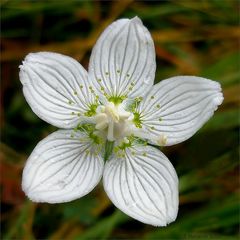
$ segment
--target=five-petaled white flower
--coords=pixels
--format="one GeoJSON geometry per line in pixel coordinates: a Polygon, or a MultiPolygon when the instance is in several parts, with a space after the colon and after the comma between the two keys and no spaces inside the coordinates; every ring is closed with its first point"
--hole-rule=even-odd
{"type": "Polygon", "coordinates": [[[158,149],[148,145],[148,143],[160,146],[169,146],[183,141],[191,137],[212,115],[223,100],[220,84],[216,82],[199,77],[185,76],[172,77],[153,86],[156,66],[154,44],[149,32],[143,25],[140,19],[136,17],[132,19],[121,19],[111,24],[102,34],[93,49],[90,60],[88,73],[78,62],[71,58],[60,54],[47,52],[31,53],[27,56],[20,67],[20,79],[23,85],[23,91],[26,99],[32,109],[40,118],[53,125],[62,129],[53,133],[39,143],[30,155],[23,172],[22,188],[26,194],[32,201],[39,202],[58,203],[70,201],[82,197],[91,191],[98,184],[103,174],[103,185],[108,196],[115,205],[126,214],[144,223],[156,226],[164,226],[175,220],[178,210],[178,178],[173,166],[164,154],[158,149]]]}

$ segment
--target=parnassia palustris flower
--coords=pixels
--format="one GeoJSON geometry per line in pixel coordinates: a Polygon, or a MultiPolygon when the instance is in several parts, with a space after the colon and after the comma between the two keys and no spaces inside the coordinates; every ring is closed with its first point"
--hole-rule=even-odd
{"type": "Polygon", "coordinates": [[[195,76],[180,76],[169,78],[153,86],[156,67],[154,43],[149,32],[143,25],[139,17],[131,19],[120,19],[108,26],[102,34],[93,49],[90,60],[88,72],[74,59],[57,53],[45,52],[32,53],[28,54],[20,67],[20,79],[23,85],[24,96],[35,114],[45,121],[61,129],[51,134],[40,142],[35,148],[26,163],[23,174],[22,188],[26,194],[32,201],[39,202],[58,203],[70,201],[82,197],[91,191],[98,183],[103,175],[103,186],[108,196],[117,208],[132,217],[144,223],[156,226],[165,226],[176,219],[178,208],[178,178],[174,168],[165,155],[159,150],[149,145],[168,146],[182,142],[191,137],[212,115],[223,100],[220,83],[195,76]]]}

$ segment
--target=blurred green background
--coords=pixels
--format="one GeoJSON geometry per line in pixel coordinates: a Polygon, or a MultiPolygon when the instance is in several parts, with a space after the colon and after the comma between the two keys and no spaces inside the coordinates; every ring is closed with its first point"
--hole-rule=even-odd
{"type": "Polygon", "coordinates": [[[238,153],[239,123],[239,86],[240,68],[239,41],[240,37],[239,18],[239,0],[151,1],[134,1],[130,0],[114,1],[79,1],[73,0],[39,1],[1,0],[1,7],[1,114],[1,229],[2,239],[161,239],[239,239],[239,157],[238,153]],[[156,83],[163,79],[177,75],[197,75],[218,81],[222,84],[225,100],[214,116],[194,137],[184,143],[162,149],[176,168],[180,181],[180,208],[177,220],[165,228],[156,228],[143,224],[128,217],[115,208],[108,199],[101,184],[92,192],[81,199],[68,203],[51,205],[47,204],[36,204],[27,200],[21,189],[21,175],[24,163],[36,144],[56,129],[41,120],[33,113],[23,97],[22,90],[18,75],[21,62],[29,52],[44,51],[53,51],[71,56],[79,61],[87,68],[92,46],[105,27],[118,18],[130,18],[138,15],[146,27],[150,30],[155,43],[157,62],[156,83]]]}

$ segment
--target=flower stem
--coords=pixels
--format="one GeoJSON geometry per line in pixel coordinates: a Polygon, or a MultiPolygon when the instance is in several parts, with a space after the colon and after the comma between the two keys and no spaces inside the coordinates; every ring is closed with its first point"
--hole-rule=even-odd
{"type": "Polygon", "coordinates": [[[114,141],[109,141],[107,140],[105,144],[105,148],[104,159],[105,162],[108,160],[112,153],[114,145],[114,141]]]}

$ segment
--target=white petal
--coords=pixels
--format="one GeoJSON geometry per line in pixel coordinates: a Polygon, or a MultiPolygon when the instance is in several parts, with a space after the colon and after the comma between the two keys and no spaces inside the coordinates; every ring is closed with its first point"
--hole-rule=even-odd
{"type": "Polygon", "coordinates": [[[94,102],[94,96],[89,89],[87,72],[78,62],[71,58],[60,54],[47,52],[40,52],[38,53],[32,53],[27,56],[20,67],[20,79],[23,85],[23,91],[26,99],[34,112],[41,118],[47,122],[60,128],[71,128],[76,126],[79,121],[79,115],[82,115],[89,110],[89,105],[94,102]]]}
{"type": "Polygon", "coordinates": [[[154,86],[148,94],[139,105],[137,110],[140,114],[140,118],[142,123],[142,129],[139,129],[140,132],[135,134],[143,137],[145,136],[151,143],[159,145],[172,145],[186,140],[192,136],[213,114],[223,100],[220,83],[199,77],[187,76],[178,76],[180,77],[175,77],[162,81],[154,86]]]}
{"type": "Polygon", "coordinates": [[[122,211],[128,215],[144,223],[156,226],[165,226],[176,219],[178,208],[178,178],[173,166],[163,153],[153,147],[147,146],[137,146],[126,149],[125,157],[114,157],[106,163],[103,176],[103,182],[106,193],[114,204],[122,211]]]}
{"type": "Polygon", "coordinates": [[[100,93],[104,93],[108,95],[108,97],[115,96],[124,96],[126,95],[130,98],[134,98],[143,95],[153,84],[156,68],[154,43],[148,30],[143,25],[141,21],[138,17],[131,19],[122,19],[115,22],[106,28],[98,40],[94,48],[90,59],[89,70],[90,77],[93,82],[100,93]]]}
{"type": "Polygon", "coordinates": [[[27,196],[34,202],[39,202],[58,203],[70,201],[82,197],[91,191],[97,184],[100,180],[102,175],[104,162],[102,158],[96,151],[90,140],[86,140],[86,136],[81,133],[73,133],[75,134],[73,138],[69,136],[72,134],[70,130],[60,130],[50,135],[39,143],[34,150],[27,161],[26,165],[23,172],[22,187],[27,196]]]}

